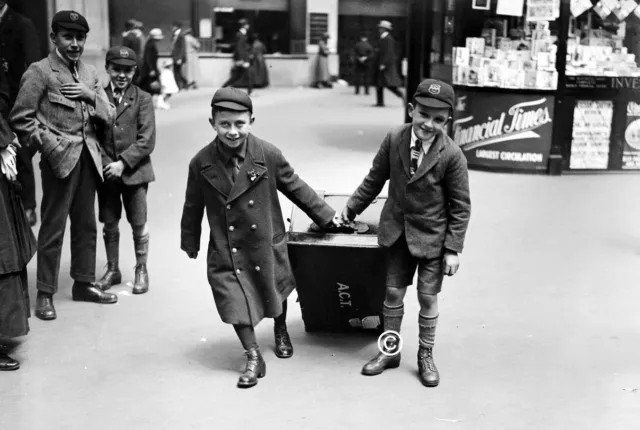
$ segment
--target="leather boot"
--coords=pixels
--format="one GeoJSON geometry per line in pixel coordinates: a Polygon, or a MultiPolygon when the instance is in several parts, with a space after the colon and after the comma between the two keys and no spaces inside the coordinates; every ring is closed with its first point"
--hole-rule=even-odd
{"type": "Polygon", "coordinates": [[[103,234],[107,258],[107,271],[100,280],[95,283],[95,286],[105,291],[109,289],[114,285],[120,284],[122,281],[122,276],[119,267],[119,239],[120,235],[118,231],[114,232],[109,232],[105,231],[103,234]]]}
{"type": "Polygon", "coordinates": [[[278,358],[289,358],[293,356],[293,348],[287,329],[286,323],[284,324],[275,324],[274,327],[275,349],[275,353],[278,358]]]}
{"type": "Polygon", "coordinates": [[[53,304],[53,295],[48,293],[38,292],[37,296],[36,303],[35,313],[36,317],[42,320],[53,320],[57,318],[57,314],[53,304]]]}
{"type": "Polygon", "coordinates": [[[0,371],[11,371],[19,369],[20,365],[20,363],[16,360],[3,353],[0,353],[0,371]]]}
{"type": "Polygon", "coordinates": [[[135,269],[135,278],[132,293],[135,294],[143,294],[149,291],[149,279],[146,264],[149,246],[149,235],[138,236],[140,237],[134,236],[134,244],[136,256],[138,263],[135,269]]]}
{"type": "Polygon", "coordinates": [[[255,386],[258,382],[258,378],[263,378],[266,374],[266,364],[261,355],[258,347],[257,346],[245,352],[247,356],[247,361],[245,371],[239,378],[237,386],[240,388],[247,388],[255,386]]]}
{"type": "Polygon", "coordinates": [[[118,301],[117,295],[105,292],[98,288],[92,283],[80,282],[76,281],[73,285],[72,290],[72,297],[73,301],[92,302],[102,304],[112,304],[118,301]]]}
{"type": "MultiPolygon", "coordinates": [[[[392,356],[379,352],[376,356],[364,365],[361,372],[363,375],[372,376],[381,374],[384,370],[399,367],[401,359],[401,355],[400,352],[392,356]]],[[[388,307],[385,303],[383,311],[383,328],[385,332],[391,330],[399,333],[401,327],[404,311],[404,307],[402,306],[394,308],[388,307]]]]}
{"type": "Polygon", "coordinates": [[[433,359],[433,355],[432,348],[427,348],[420,345],[418,352],[418,366],[420,379],[423,385],[429,387],[437,387],[440,381],[439,373],[433,359]]]}

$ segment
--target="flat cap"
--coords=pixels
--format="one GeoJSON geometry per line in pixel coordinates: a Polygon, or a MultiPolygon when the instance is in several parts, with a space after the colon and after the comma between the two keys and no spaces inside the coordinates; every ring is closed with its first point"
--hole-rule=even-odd
{"type": "Polygon", "coordinates": [[[217,107],[237,111],[247,111],[253,112],[252,100],[244,91],[231,87],[221,88],[216,91],[212,99],[211,104],[212,107],[217,107]]]}
{"type": "Polygon", "coordinates": [[[449,108],[454,109],[455,97],[455,93],[453,87],[446,83],[436,79],[424,79],[418,86],[414,95],[416,102],[424,106],[436,108],[449,108]]]}
{"type": "Polygon", "coordinates": [[[51,26],[54,32],[56,28],[61,27],[66,29],[83,31],[85,32],[89,32],[89,26],[86,18],[79,13],[75,11],[69,10],[64,10],[56,13],[52,19],[51,26]]]}
{"type": "Polygon", "coordinates": [[[133,66],[137,65],[137,56],[135,52],[131,49],[127,47],[121,46],[116,46],[109,49],[106,55],[106,62],[120,65],[129,66],[133,66]]]}

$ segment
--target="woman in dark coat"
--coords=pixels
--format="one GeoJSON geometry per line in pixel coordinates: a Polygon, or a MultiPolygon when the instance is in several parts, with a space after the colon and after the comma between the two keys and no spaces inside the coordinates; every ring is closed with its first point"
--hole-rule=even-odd
{"type": "Polygon", "coordinates": [[[19,185],[15,180],[15,147],[11,144],[15,137],[6,120],[9,113],[9,102],[8,83],[1,68],[0,71],[0,227],[0,286],[0,371],[17,370],[20,363],[8,356],[11,348],[9,339],[26,335],[29,331],[28,319],[30,315],[30,309],[26,266],[36,252],[36,241],[28,222],[19,194],[19,185]]]}
{"type": "Polygon", "coordinates": [[[259,40],[259,35],[254,33],[252,47],[252,54],[253,60],[251,66],[253,74],[254,72],[253,82],[253,86],[259,88],[266,88],[269,84],[269,77],[268,70],[264,56],[267,50],[265,45],[259,40]]]}
{"type": "Polygon", "coordinates": [[[141,69],[140,73],[141,77],[140,82],[140,88],[154,96],[154,107],[157,103],[157,96],[161,94],[160,78],[160,71],[158,67],[158,52],[157,41],[163,39],[163,32],[159,29],[155,28],[150,31],[148,40],[145,45],[141,69]]]}

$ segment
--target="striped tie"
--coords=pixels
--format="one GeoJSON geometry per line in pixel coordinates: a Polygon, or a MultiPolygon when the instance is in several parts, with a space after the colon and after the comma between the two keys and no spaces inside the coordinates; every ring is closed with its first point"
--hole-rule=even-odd
{"type": "Polygon", "coordinates": [[[417,139],[413,148],[412,146],[411,153],[411,161],[410,172],[411,176],[415,175],[416,171],[417,171],[418,167],[419,158],[422,152],[422,141],[418,139],[417,139]]]}

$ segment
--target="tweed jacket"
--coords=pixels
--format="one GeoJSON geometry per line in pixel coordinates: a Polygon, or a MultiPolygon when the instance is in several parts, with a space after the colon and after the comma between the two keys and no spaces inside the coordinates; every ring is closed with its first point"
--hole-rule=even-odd
{"type": "Polygon", "coordinates": [[[106,129],[111,127],[115,113],[115,107],[108,100],[95,68],[79,60],[77,65],[79,80],[96,93],[95,107],[82,101],[68,99],[60,93],[61,84],[75,82],[69,68],[54,50],[48,57],[31,65],[25,73],[21,81],[19,94],[10,115],[10,123],[22,144],[40,151],[43,159],[49,164],[57,178],[66,178],[76,165],[80,157],[85,143],[89,150],[100,178],[102,178],[101,144],[104,139],[106,129]]]}
{"type": "MultiPolygon", "coordinates": [[[[102,162],[104,166],[121,159],[126,166],[121,179],[125,185],[138,185],[155,181],[155,176],[150,157],[155,147],[156,134],[155,115],[151,96],[132,83],[127,89],[116,109],[115,122],[106,135],[105,141],[102,147],[102,162]]],[[[105,90],[110,103],[115,104],[110,83],[105,90]]]]}
{"type": "Polygon", "coordinates": [[[10,105],[13,105],[18,93],[20,81],[22,76],[29,65],[43,58],[41,53],[36,30],[32,21],[8,7],[7,11],[0,22],[0,67],[5,68],[5,75],[9,85],[10,105]]]}
{"type": "Polygon", "coordinates": [[[362,213],[380,192],[389,179],[389,194],[381,214],[378,236],[379,244],[383,247],[391,247],[404,232],[411,253],[415,258],[430,259],[441,257],[446,249],[456,252],[462,252],[471,209],[467,164],[461,149],[445,134],[438,136],[428,151],[414,176],[410,176],[410,166],[411,124],[406,124],[389,131],[373,161],[372,168],[361,184],[349,199],[347,205],[357,214],[362,213]]]}
{"type": "Polygon", "coordinates": [[[295,173],[278,148],[252,135],[248,136],[245,159],[235,181],[231,180],[225,166],[225,158],[220,152],[217,139],[202,149],[190,162],[185,201],[181,220],[181,249],[188,252],[199,252],[203,217],[205,208],[210,231],[207,258],[207,272],[217,309],[224,323],[256,326],[264,317],[273,318],[282,314],[282,303],[296,286],[289,259],[284,222],[278,194],[278,190],[307,214],[319,225],[324,226],[332,220],[336,212],[295,173]]]}

